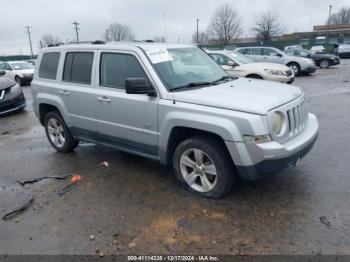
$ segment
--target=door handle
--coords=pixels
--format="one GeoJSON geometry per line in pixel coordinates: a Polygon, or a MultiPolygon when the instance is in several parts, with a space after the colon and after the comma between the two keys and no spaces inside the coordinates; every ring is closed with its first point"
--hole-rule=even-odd
{"type": "Polygon", "coordinates": [[[105,96],[101,97],[98,97],[97,100],[104,103],[110,103],[111,101],[112,100],[105,96]]]}
{"type": "Polygon", "coordinates": [[[65,90],[62,90],[58,92],[62,95],[67,95],[67,96],[71,94],[69,92],[65,90]]]}

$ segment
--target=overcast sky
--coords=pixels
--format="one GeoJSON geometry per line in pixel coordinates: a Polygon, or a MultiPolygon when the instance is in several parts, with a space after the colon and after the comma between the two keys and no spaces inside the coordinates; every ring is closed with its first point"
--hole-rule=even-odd
{"type": "Polygon", "coordinates": [[[0,31],[0,55],[19,54],[30,54],[28,38],[25,32],[25,25],[31,25],[33,47],[36,54],[38,47],[38,43],[42,35],[47,33],[60,37],[63,41],[75,39],[75,34],[71,23],[75,20],[80,23],[80,40],[91,40],[102,39],[102,35],[110,23],[116,22],[129,25],[138,40],[152,39],[156,36],[163,36],[165,29],[163,15],[164,14],[169,42],[177,42],[179,38],[181,43],[190,43],[192,34],[196,31],[196,18],[200,19],[199,30],[205,30],[216,7],[225,3],[231,4],[241,16],[245,31],[242,36],[251,35],[250,29],[254,22],[255,17],[261,12],[272,11],[277,15],[287,32],[304,31],[311,31],[313,25],[324,23],[328,17],[328,6],[332,3],[334,12],[346,5],[350,6],[349,0],[236,0],[124,0],[19,0],[12,1],[7,0],[0,0],[0,12],[1,16],[0,31]]]}

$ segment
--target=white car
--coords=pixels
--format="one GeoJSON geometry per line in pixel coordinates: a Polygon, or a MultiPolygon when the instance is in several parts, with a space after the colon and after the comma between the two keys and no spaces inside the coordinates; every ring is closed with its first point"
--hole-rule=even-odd
{"type": "Polygon", "coordinates": [[[321,45],[317,46],[312,46],[310,50],[312,53],[317,54],[323,54],[325,51],[325,47],[321,45]]]}
{"type": "Polygon", "coordinates": [[[291,84],[294,80],[294,74],[292,70],[288,67],[282,64],[270,63],[258,62],[248,57],[236,52],[230,51],[206,51],[213,59],[216,62],[226,71],[232,76],[239,77],[243,77],[261,79],[291,84]]]}
{"type": "Polygon", "coordinates": [[[17,82],[19,85],[30,84],[33,78],[34,69],[33,65],[23,61],[10,61],[8,62],[4,62],[0,63],[0,70],[4,70],[7,77],[17,82]]]}

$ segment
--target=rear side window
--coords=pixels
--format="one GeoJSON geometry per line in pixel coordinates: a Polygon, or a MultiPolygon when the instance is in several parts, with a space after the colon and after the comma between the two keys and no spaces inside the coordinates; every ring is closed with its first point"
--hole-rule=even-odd
{"type": "Polygon", "coordinates": [[[66,55],[64,66],[63,77],[63,81],[73,82],[85,84],[91,84],[91,80],[93,60],[94,55],[93,52],[68,52],[66,55]]]}
{"type": "Polygon", "coordinates": [[[133,55],[126,54],[106,53],[101,54],[100,69],[100,85],[103,86],[108,87],[125,89],[125,82],[127,78],[137,77],[140,78],[148,78],[144,71],[142,67],[138,61],[133,55]]]}
{"type": "Polygon", "coordinates": [[[248,48],[244,54],[249,55],[262,55],[262,49],[260,48],[248,48]]]}
{"type": "Polygon", "coordinates": [[[51,52],[49,53],[44,53],[42,57],[41,62],[39,69],[39,76],[40,78],[51,79],[56,79],[57,71],[60,55],[60,53],[58,52],[51,52]]]}

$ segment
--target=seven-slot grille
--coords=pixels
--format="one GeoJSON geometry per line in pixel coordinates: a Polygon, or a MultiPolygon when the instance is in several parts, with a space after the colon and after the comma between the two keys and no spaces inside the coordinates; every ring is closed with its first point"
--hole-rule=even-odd
{"type": "Polygon", "coordinates": [[[302,98],[301,103],[300,103],[291,108],[286,111],[287,115],[289,136],[294,136],[300,132],[306,127],[308,116],[308,112],[306,106],[306,100],[302,98]]]}

